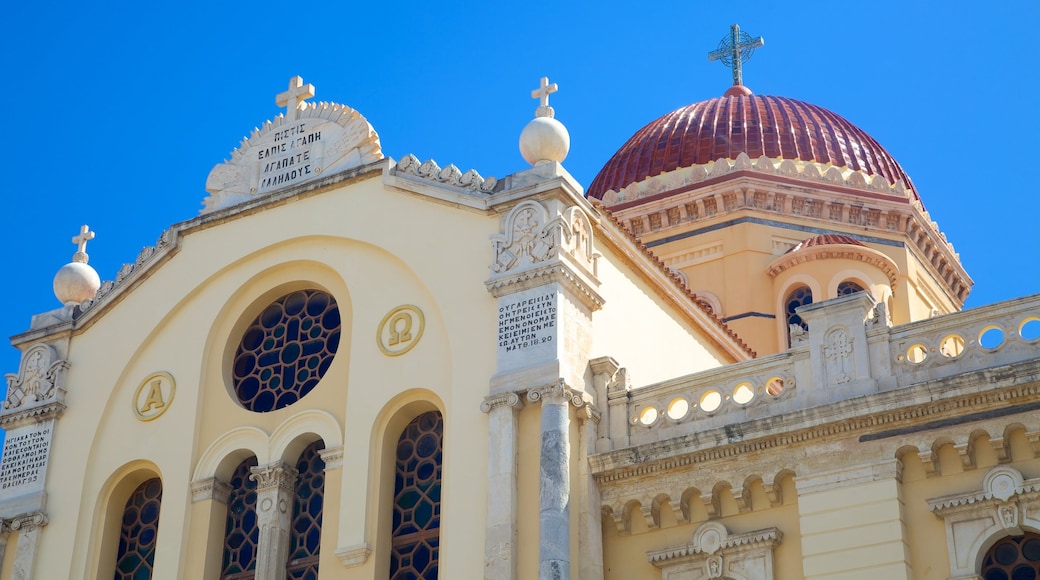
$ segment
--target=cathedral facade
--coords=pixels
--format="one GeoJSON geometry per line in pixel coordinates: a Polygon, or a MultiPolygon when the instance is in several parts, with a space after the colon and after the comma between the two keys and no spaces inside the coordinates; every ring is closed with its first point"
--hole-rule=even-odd
{"type": "Polygon", "coordinates": [[[76,236],[77,252],[54,280],[60,308],[34,316],[30,330],[11,339],[23,354],[0,414],[7,435],[0,472],[0,579],[468,579],[959,579],[1038,578],[1040,565],[1040,295],[961,311],[973,283],[907,174],[876,140],[832,111],[793,99],[755,95],[738,81],[722,95],[669,113],[634,134],[585,188],[563,168],[570,138],[548,102],[556,86],[542,79],[535,117],[521,135],[520,150],[532,167],[498,179],[408,155],[397,161],[384,156],[378,134],[361,113],[345,105],[308,102],[315,90],[296,76],[276,100],[286,111],[256,130],[210,174],[201,215],[173,226],[104,284],[88,264],[89,227],[76,236]]]}

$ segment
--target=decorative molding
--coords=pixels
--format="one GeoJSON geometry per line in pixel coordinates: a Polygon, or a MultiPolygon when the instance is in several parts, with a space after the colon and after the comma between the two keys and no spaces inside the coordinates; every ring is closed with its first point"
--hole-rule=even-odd
{"type": "Polygon", "coordinates": [[[39,344],[28,349],[22,356],[18,374],[7,374],[7,397],[3,404],[3,415],[7,415],[23,407],[27,409],[51,402],[62,402],[64,393],[66,376],[70,365],[66,360],[59,360],[57,351],[51,345],[39,344]]]}
{"type": "Polygon", "coordinates": [[[315,180],[322,176],[372,163],[383,158],[378,134],[363,116],[351,107],[334,103],[301,103],[292,116],[281,115],[252,131],[231,154],[231,159],[215,166],[207,178],[206,190],[211,194],[203,200],[203,214],[233,206],[273,191],[315,180]],[[297,177],[265,183],[261,166],[265,163],[279,165],[272,170],[283,176],[281,160],[298,157],[291,153],[308,154],[308,158],[299,165],[285,166],[286,171],[306,168],[306,177],[297,177]],[[288,148],[282,147],[287,143],[292,145],[288,148]]]}
{"type": "Polygon", "coordinates": [[[486,397],[479,407],[483,413],[489,413],[496,408],[506,406],[510,407],[515,411],[521,410],[524,405],[521,393],[510,392],[499,394],[486,397]]]}
{"type": "Polygon", "coordinates": [[[497,179],[493,177],[484,178],[473,168],[463,174],[453,163],[442,169],[433,159],[422,162],[414,155],[408,154],[398,162],[395,168],[391,170],[391,174],[416,176],[424,180],[481,193],[488,194],[492,193],[498,183],[497,179]]]}
{"type": "Polygon", "coordinates": [[[320,450],[319,455],[325,464],[325,472],[336,469],[341,469],[344,464],[344,446],[337,446],[320,450]]]}
{"type": "Polygon", "coordinates": [[[773,567],[773,552],[782,539],[782,534],[777,528],[773,527],[731,536],[726,526],[718,522],[706,522],[697,528],[689,543],[646,552],[649,563],[662,570],[662,579],[718,580],[734,577],[767,580],[774,578],[773,567]]]}
{"type": "Polygon", "coordinates": [[[339,548],[334,553],[339,559],[344,567],[349,568],[360,566],[365,563],[372,552],[371,546],[367,543],[363,543],[352,546],[339,548]]]}
{"type": "Polygon", "coordinates": [[[150,269],[154,262],[159,262],[158,258],[166,254],[176,246],[177,232],[168,228],[161,233],[154,246],[147,246],[140,251],[134,263],[130,264],[124,264],[120,269],[115,281],[104,281],[93,298],[80,304],[80,311],[84,313],[95,309],[101,304],[106,303],[109,296],[120,294],[115,291],[127,287],[136,280],[142,277],[144,272],[150,269]]]}
{"type": "Polygon", "coordinates": [[[525,270],[509,276],[486,281],[485,284],[489,292],[496,298],[556,282],[566,289],[586,307],[594,311],[600,309],[605,301],[594,286],[575,274],[572,270],[559,263],[555,263],[536,268],[525,270]]]}
{"type": "Polygon", "coordinates": [[[229,484],[214,477],[203,480],[191,482],[191,493],[192,503],[208,500],[213,500],[226,505],[230,496],[231,488],[229,484]]]}
{"type": "Polygon", "coordinates": [[[829,244],[818,246],[811,246],[781,255],[767,266],[767,273],[774,278],[780,274],[801,264],[822,259],[845,259],[862,262],[876,267],[886,275],[891,289],[895,290],[899,273],[898,268],[892,260],[882,253],[867,247],[848,244],[829,244]]]}
{"type": "Polygon", "coordinates": [[[724,247],[722,241],[710,244],[702,245],[692,249],[673,254],[666,255],[662,255],[661,258],[665,265],[672,269],[679,269],[709,261],[723,253],[724,247]]]}

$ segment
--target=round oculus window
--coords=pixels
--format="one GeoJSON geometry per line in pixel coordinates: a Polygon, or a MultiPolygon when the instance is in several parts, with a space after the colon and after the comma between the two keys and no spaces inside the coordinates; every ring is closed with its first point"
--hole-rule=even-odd
{"type": "Polygon", "coordinates": [[[269,412],[289,406],[304,397],[316,386],[331,364],[339,345],[341,333],[341,320],[338,307],[332,296],[320,290],[302,290],[285,295],[267,306],[246,329],[236,350],[232,368],[232,383],[239,402],[244,408],[254,412],[269,412]]]}

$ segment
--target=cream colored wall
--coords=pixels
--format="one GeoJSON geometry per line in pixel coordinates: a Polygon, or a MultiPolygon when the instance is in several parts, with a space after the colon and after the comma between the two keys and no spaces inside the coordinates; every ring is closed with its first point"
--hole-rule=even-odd
{"type": "MultiPolygon", "coordinates": [[[[234,444],[256,453],[262,465],[290,446],[289,461],[312,431],[338,432],[314,419],[293,419],[308,410],[325,412],[342,433],[340,441],[325,441],[328,448],[346,443],[341,489],[327,489],[327,510],[343,515],[324,522],[337,528],[335,546],[323,545],[322,565],[340,566],[332,559],[334,548],[366,542],[376,545],[389,532],[367,505],[374,498],[385,504],[386,476],[375,474],[380,466],[379,421],[404,393],[425,393],[445,415],[445,439],[441,571],[448,577],[479,577],[483,559],[483,503],[471,499],[484,496],[486,463],[486,419],[479,409],[494,363],[496,303],[483,287],[489,254],[488,236],[497,229],[497,219],[419,200],[406,193],[385,190],[376,178],[187,234],[179,253],[71,341],[68,410],[57,424],[48,480],[51,525],[41,537],[40,553],[70,553],[72,558],[39,558],[37,578],[97,578],[102,539],[102,507],[125,471],[148,457],[163,478],[164,492],[155,563],[156,578],[186,578],[205,567],[205,550],[221,540],[190,532],[213,530],[211,518],[191,504],[189,486],[201,456],[212,443],[238,427],[255,433],[234,444]],[[344,314],[344,339],[331,369],[312,393],[294,406],[261,415],[245,411],[229,398],[227,387],[227,362],[241,330],[267,301],[303,285],[325,288],[335,296],[344,314]],[[385,358],[375,346],[375,329],[385,313],[399,304],[417,304],[426,315],[426,332],[417,347],[403,357],[385,358]],[[131,396],[141,380],[158,369],[170,372],[177,381],[177,393],[166,414],[150,423],[137,422],[131,411],[131,396]],[[388,228],[374,214],[393,216],[396,227],[388,228]],[[189,521],[189,516],[206,518],[205,522],[189,521]]],[[[345,572],[344,578],[375,578],[386,564],[369,561],[365,566],[345,572]]],[[[220,466],[230,471],[246,453],[240,453],[220,466]]]]}
{"type": "Polygon", "coordinates": [[[729,361],[729,357],[719,351],[717,346],[708,342],[697,328],[654,290],[650,283],[628,270],[612,250],[602,245],[598,248],[603,254],[598,266],[601,283],[600,291],[605,301],[603,308],[593,314],[591,356],[612,356],[628,370],[636,385],[643,385],[719,366],[729,361]]]}

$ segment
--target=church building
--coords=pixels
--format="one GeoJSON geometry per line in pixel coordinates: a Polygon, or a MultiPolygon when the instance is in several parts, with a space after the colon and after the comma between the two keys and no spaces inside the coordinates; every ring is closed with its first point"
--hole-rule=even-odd
{"type": "Polygon", "coordinates": [[[589,184],[578,183],[564,168],[570,137],[548,102],[557,85],[541,78],[534,117],[520,135],[520,151],[531,166],[499,178],[410,156],[386,157],[375,127],[349,105],[311,101],[316,89],[296,76],[275,100],[285,110],[255,130],[209,174],[200,215],[171,226],[106,282],[89,266],[88,252],[102,243],[86,225],[73,239],[77,251],[53,280],[60,307],[34,316],[29,329],[11,339],[23,358],[8,378],[0,425],[6,432],[0,471],[0,580],[325,580],[489,579],[660,580],[998,580],[1040,578],[1040,295],[961,311],[973,283],[907,172],[875,139],[835,112],[793,98],[758,95],[742,83],[740,64],[760,42],[737,29],[713,57],[733,67],[734,85],[656,119],[624,142],[589,184]]]}

